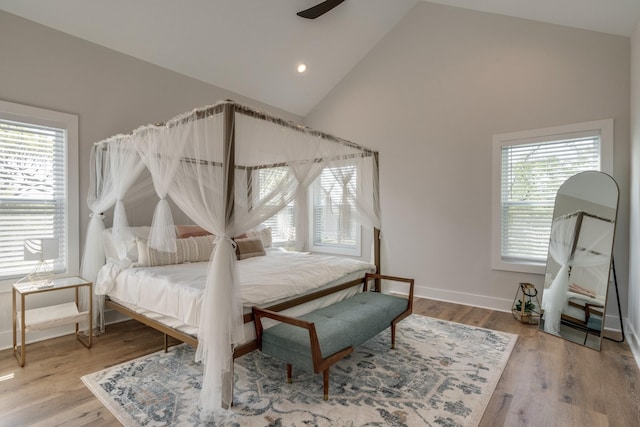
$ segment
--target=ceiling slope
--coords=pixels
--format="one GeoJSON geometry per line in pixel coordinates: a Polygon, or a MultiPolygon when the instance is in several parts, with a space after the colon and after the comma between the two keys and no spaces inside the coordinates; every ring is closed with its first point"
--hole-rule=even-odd
{"type": "Polygon", "coordinates": [[[348,0],[319,18],[311,20],[296,16],[298,11],[314,6],[320,0],[191,0],[187,2],[171,0],[55,0],[0,0],[0,9],[72,35],[294,113],[304,116],[332,89],[419,0],[348,0]],[[298,63],[306,63],[308,69],[303,75],[297,72],[298,63]]]}
{"type": "MultiPolygon", "coordinates": [[[[303,19],[295,13],[318,4],[322,0],[192,0],[185,2],[170,0],[0,0],[0,9],[72,35],[305,117],[400,20],[419,0],[348,0],[316,19],[303,19]],[[295,70],[300,62],[308,66],[306,73],[300,74],[295,70]]],[[[435,3],[563,25],[629,37],[640,18],[640,0],[429,0],[435,3]]]]}

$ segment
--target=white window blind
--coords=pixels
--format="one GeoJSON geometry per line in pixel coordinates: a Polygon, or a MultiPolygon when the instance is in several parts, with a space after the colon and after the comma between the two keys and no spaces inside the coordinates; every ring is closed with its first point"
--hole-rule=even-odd
{"type": "Polygon", "coordinates": [[[328,251],[341,252],[346,254],[359,255],[360,245],[360,238],[359,227],[355,220],[356,203],[355,198],[356,190],[357,168],[353,165],[339,167],[325,168],[313,184],[312,243],[313,248],[328,251]]]}
{"type": "Polygon", "coordinates": [[[293,202],[289,204],[282,210],[262,224],[263,226],[272,228],[272,237],[274,245],[279,246],[287,246],[295,241],[294,210],[294,205],[293,202]]]}
{"type": "Polygon", "coordinates": [[[503,146],[501,150],[502,165],[501,184],[501,236],[500,247],[502,260],[509,262],[546,262],[549,238],[556,193],[564,181],[575,174],[584,171],[601,169],[601,141],[600,134],[573,136],[569,138],[553,139],[542,142],[524,143],[503,146]]]}
{"type": "MultiPolygon", "coordinates": [[[[296,236],[294,217],[294,204],[292,201],[283,209],[261,224],[266,227],[271,227],[271,235],[274,246],[288,246],[290,243],[295,242],[296,236]]],[[[258,170],[258,176],[261,200],[265,198],[276,189],[277,183],[281,182],[283,178],[288,172],[285,167],[278,167],[274,168],[267,168],[258,170]]]]}
{"type": "MultiPolygon", "coordinates": [[[[295,241],[294,202],[290,202],[286,207],[261,224],[266,227],[270,227],[272,231],[272,240],[274,245],[286,247],[292,245],[295,241]]],[[[276,168],[260,169],[258,173],[260,198],[263,199],[270,193],[275,190],[276,183],[281,181],[287,172],[285,167],[276,168]]]]}
{"type": "Polygon", "coordinates": [[[0,280],[19,277],[29,273],[35,265],[37,261],[23,261],[23,241],[29,238],[57,238],[60,244],[59,258],[53,261],[55,272],[65,271],[67,251],[65,247],[67,240],[65,234],[66,226],[65,153],[66,129],[0,119],[0,280]]]}

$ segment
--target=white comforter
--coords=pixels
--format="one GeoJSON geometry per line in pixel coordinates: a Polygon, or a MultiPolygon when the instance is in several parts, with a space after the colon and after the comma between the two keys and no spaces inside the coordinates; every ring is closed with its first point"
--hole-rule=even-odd
{"type": "MultiPolygon", "coordinates": [[[[342,280],[360,277],[366,272],[375,272],[375,267],[371,264],[343,257],[274,250],[269,250],[265,256],[251,258],[236,262],[237,272],[243,305],[247,307],[266,304],[311,292],[326,285],[330,285],[342,280]]],[[[203,297],[208,263],[194,263],[162,266],[158,267],[125,268],[109,263],[100,270],[95,287],[96,294],[106,295],[128,304],[178,319],[189,325],[197,326],[201,302],[203,297]]]]}

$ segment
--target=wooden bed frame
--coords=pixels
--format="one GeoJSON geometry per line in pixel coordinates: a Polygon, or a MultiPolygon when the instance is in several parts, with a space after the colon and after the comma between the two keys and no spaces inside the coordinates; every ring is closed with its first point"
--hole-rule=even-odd
{"type": "MultiPolygon", "coordinates": [[[[168,349],[168,336],[197,348],[198,342],[197,337],[178,330],[146,316],[115,302],[108,299],[104,302],[106,307],[113,309],[161,332],[164,334],[164,347],[165,353],[168,349]]],[[[365,285],[365,277],[333,286],[308,294],[290,299],[283,302],[263,307],[264,308],[272,311],[279,312],[358,285],[365,285]]],[[[237,358],[258,349],[257,340],[245,343],[235,348],[233,356],[237,358]]],[[[243,315],[243,320],[245,324],[253,321],[253,313],[247,313],[243,315]]],[[[374,279],[376,283],[376,289],[380,288],[380,279],[374,279]]]]}

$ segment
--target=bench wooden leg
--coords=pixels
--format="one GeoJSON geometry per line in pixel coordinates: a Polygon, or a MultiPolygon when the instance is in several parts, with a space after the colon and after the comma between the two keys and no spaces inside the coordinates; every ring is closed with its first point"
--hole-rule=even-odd
{"type": "Polygon", "coordinates": [[[286,366],[287,370],[287,383],[292,383],[292,366],[291,364],[287,364],[286,366]]]}
{"type": "Polygon", "coordinates": [[[168,351],[168,336],[165,332],[163,339],[164,352],[167,353],[168,351]]]}
{"type": "Polygon", "coordinates": [[[329,368],[327,368],[327,369],[323,371],[323,398],[325,401],[328,400],[329,382],[329,368]]]}
{"type": "Polygon", "coordinates": [[[396,330],[396,326],[397,325],[393,324],[391,326],[391,348],[394,349],[395,349],[395,340],[396,330]]]}

